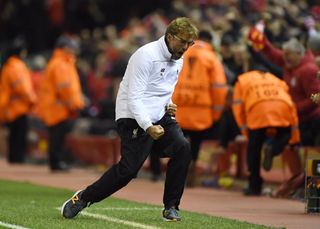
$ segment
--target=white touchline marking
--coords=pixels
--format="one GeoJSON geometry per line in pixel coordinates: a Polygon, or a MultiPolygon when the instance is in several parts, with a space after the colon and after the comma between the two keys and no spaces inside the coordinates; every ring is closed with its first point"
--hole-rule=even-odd
{"type": "Polygon", "coordinates": [[[107,216],[103,215],[90,213],[86,212],[83,212],[80,214],[88,216],[98,219],[100,219],[105,220],[111,222],[123,224],[128,226],[137,227],[135,228],[150,229],[160,229],[159,227],[151,226],[143,224],[130,221],[123,220],[107,216]]]}
{"type": "Polygon", "coordinates": [[[132,211],[130,210],[140,211],[157,210],[161,210],[160,206],[159,208],[155,207],[151,208],[153,207],[104,207],[102,208],[97,208],[95,209],[108,210],[114,211],[112,210],[125,211],[132,211]]]}
{"type": "MultiPolygon", "coordinates": [[[[112,217],[107,216],[98,214],[90,213],[83,211],[79,214],[83,215],[88,216],[93,218],[105,220],[111,222],[118,223],[134,227],[138,228],[147,229],[162,229],[159,227],[151,226],[143,224],[130,221],[123,220],[112,217]]],[[[55,209],[57,209],[57,210],[61,210],[60,209],[59,207],[55,209]]],[[[133,209],[135,208],[130,208],[133,209]]]]}
{"type": "Polygon", "coordinates": [[[0,225],[7,228],[18,229],[31,229],[29,228],[23,227],[18,225],[12,224],[7,223],[0,221],[0,225]]]}

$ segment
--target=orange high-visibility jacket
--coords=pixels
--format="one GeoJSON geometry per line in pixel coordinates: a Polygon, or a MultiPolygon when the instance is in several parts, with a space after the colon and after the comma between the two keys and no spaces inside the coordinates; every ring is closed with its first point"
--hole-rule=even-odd
{"type": "Polygon", "coordinates": [[[4,122],[12,122],[21,115],[25,115],[31,112],[32,107],[36,101],[36,95],[32,86],[31,79],[30,71],[24,62],[20,58],[16,56],[11,56],[5,63],[2,69],[0,79],[0,120],[4,122]]]}
{"type": "Polygon", "coordinates": [[[39,96],[40,100],[39,101],[38,113],[40,118],[45,122],[47,126],[51,126],[68,119],[74,116],[75,112],[76,111],[84,107],[84,102],[81,89],[80,82],[75,63],[75,57],[59,48],[54,50],[53,55],[45,71],[44,77],[40,83],[39,96]]]}
{"type": "Polygon", "coordinates": [[[247,135],[247,129],[257,129],[267,127],[287,127],[291,126],[292,132],[290,143],[298,143],[300,140],[300,135],[298,125],[298,117],[296,107],[291,98],[288,87],[286,83],[270,73],[266,73],[258,71],[250,71],[239,76],[234,88],[233,101],[232,109],[237,123],[243,134],[247,135]]]}
{"type": "Polygon", "coordinates": [[[180,73],[177,85],[176,85],[172,100],[177,106],[176,118],[182,128],[196,131],[206,129],[212,126],[213,123],[219,119],[224,109],[228,87],[226,78],[222,64],[214,52],[210,44],[206,42],[198,40],[195,44],[186,51],[184,55],[183,67],[180,73]]]}

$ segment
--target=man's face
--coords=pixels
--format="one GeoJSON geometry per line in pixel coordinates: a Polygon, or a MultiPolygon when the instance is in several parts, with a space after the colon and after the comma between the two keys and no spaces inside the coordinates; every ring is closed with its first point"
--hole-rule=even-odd
{"type": "Polygon", "coordinates": [[[224,45],[226,44],[220,46],[220,50],[222,57],[222,58],[227,59],[231,58],[233,55],[231,48],[231,45],[224,45]]]}
{"type": "Polygon", "coordinates": [[[284,58],[286,65],[289,69],[297,67],[300,64],[303,57],[303,55],[297,52],[291,51],[293,50],[287,50],[285,49],[283,50],[284,58]]]}
{"type": "Polygon", "coordinates": [[[194,37],[190,35],[183,35],[185,34],[178,35],[168,34],[167,37],[168,44],[170,49],[171,49],[173,59],[177,59],[181,58],[181,57],[188,48],[194,44],[194,37]]]}

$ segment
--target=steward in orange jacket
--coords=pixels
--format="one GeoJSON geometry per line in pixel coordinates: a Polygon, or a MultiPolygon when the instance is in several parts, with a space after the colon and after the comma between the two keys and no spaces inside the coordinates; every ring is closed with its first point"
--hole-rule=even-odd
{"type": "Polygon", "coordinates": [[[49,62],[45,72],[44,77],[40,85],[40,89],[39,114],[40,118],[44,121],[47,126],[52,126],[57,124],[70,118],[73,118],[77,111],[84,107],[84,101],[82,97],[82,93],[79,78],[75,64],[75,59],[74,55],[67,52],[61,48],[58,48],[54,50],[52,59],[49,62]]]}
{"type": "Polygon", "coordinates": [[[0,79],[0,122],[6,123],[9,128],[8,147],[9,145],[8,161],[11,163],[20,163],[24,162],[27,149],[28,118],[27,117],[30,113],[36,101],[36,95],[32,87],[30,71],[21,58],[26,53],[25,44],[22,40],[15,39],[7,51],[8,58],[2,67],[0,79]]]}
{"type": "Polygon", "coordinates": [[[246,195],[261,195],[262,181],[260,174],[260,152],[263,144],[269,136],[273,142],[266,150],[263,166],[267,171],[271,169],[273,157],[279,155],[287,144],[296,144],[300,142],[300,137],[298,125],[298,117],[296,107],[291,98],[288,87],[286,83],[270,73],[266,73],[259,71],[250,71],[239,76],[234,88],[232,109],[237,123],[240,128],[243,135],[248,137],[247,160],[248,168],[250,173],[248,190],[244,191],[246,195]]]}
{"type": "Polygon", "coordinates": [[[197,131],[205,130],[210,127],[220,118],[224,108],[226,96],[228,89],[227,81],[222,64],[213,50],[212,46],[209,41],[201,40],[201,31],[199,34],[199,38],[192,47],[189,48],[184,55],[183,67],[180,73],[178,82],[175,88],[172,101],[179,107],[176,113],[176,118],[182,129],[197,131]]]}
{"type": "Polygon", "coordinates": [[[64,139],[66,135],[72,128],[72,120],[80,109],[84,108],[84,103],[79,78],[75,64],[76,58],[75,54],[78,49],[78,45],[74,38],[62,36],[57,40],[56,47],[45,71],[44,77],[40,84],[39,96],[41,99],[39,102],[38,112],[40,117],[48,127],[49,131],[49,152],[50,166],[51,170],[66,170],[68,167],[63,160],[64,156],[64,139]]]}
{"type": "Polygon", "coordinates": [[[5,63],[1,71],[0,84],[1,89],[0,94],[1,120],[5,122],[11,122],[15,120],[19,117],[23,115],[27,115],[31,110],[36,101],[36,95],[32,86],[30,72],[28,68],[24,62],[17,56],[11,56],[5,63]]]}
{"type": "Polygon", "coordinates": [[[217,123],[220,118],[225,107],[226,97],[228,91],[228,87],[225,73],[222,64],[215,53],[211,44],[212,40],[212,35],[207,31],[200,31],[198,38],[194,45],[187,50],[184,55],[183,65],[172,99],[177,106],[176,118],[184,133],[189,139],[191,146],[192,158],[193,160],[191,164],[187,181],[187,186],[193,186],[194,180],[194,169],[198,156],[201,143],[204,139],[211,139],[218,138],[219,126],[217,123]]]}

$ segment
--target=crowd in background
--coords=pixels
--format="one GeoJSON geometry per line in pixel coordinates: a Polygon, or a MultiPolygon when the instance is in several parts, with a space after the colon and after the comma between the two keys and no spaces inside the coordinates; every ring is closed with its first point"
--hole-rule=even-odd
{"type": "Polygon", "coordinates": [[[0,32],[2,35],[0,38],[1,45],[6,45],[10,39],[14,39],[17,35],[22,34],[28,42],[28,49],[32,53],[51,49],[54,44],[55,40],[62,32],[67,31],[74,33],[79,33],[81,29],[86,28],[91,30],[97,27],[102,27],[108,24],[114,24],[121,28],[126,26],[128,18],[135,16],[142,17],[152,10],[158,8],[163,9],[170,6],[170,1],[166,0],[156,0],[151,2],[147,0],[138,0],[134,2],[127,0],[122,1],[84,0],[79,1],[75,0],[57,0],[35,1],[4,0],[0,2],[0,32]]]}
{"type": "MultiPolygon", "coordinates": [[[[105,14],[104,9],[115,7],[101,1],[55,1],[45,1],[48,7],[50,26],[46,27],[45,23],[36,12],[39,6],[31,1],[1,1],[1,8],[2,25],[6,25],[5,20],[18,20],[14,13],[14,8],[19,6],[25,11],[23,17],[34,20],[36,26],[29,28],[19,27],[22,22],[16,23],[19,29],[28,31],[23,34],[14,34],[11,27],[2,27],[7,36],[8,40],[1,40],[1,50],[5,50],[5,45],[19,37],[27,38],[28,44],[32,52],[25,60],[32,71],[31,77],[36,93],[38,93],[39,83],[43,76],[43,72],[51,55],[56,38],[63,33],[75,36],[80,45],[80,50],[76,64],[85,101],[85,107],[79,112],[79,117],[90,120],[90,127],[87,131],[88,134],[95,134],[106,135],[114,132],[115,127],[114,118],[114,109],[116,93],[125,70],[129,56],[139,47],[162,36],[169,21],[178,16],[190,17],[200,29],[209,31],[213,37],[212,44],[223,65],[228,85],[232,88],[236,82],[238,76],[252,69],[263,69],[281,78],[283,74],[283,68],[273,63],[254,49],[248,40],[248,34],[251,28],[263,21],[265,35],[275,48],[281,48],[282,44],[295,36],[308,50],[308,41],[312,35],[315,39],[312,44],[314,49],[319,49],[314,52],[318,66],[320,61],[320,1],[314,0],[228,0],[224,1],[208,0],[184,0],[164,1],[162,5],[158,0],[159,8],[146,13],[129,11],[137,8],[128,3],[126,11],[122,11],[120,6],[119,11],[115,11],[111,14],[105,14]],[[67,14],[68,10],[74,10],[75,14],[67,14]],[[61,10],[64,2],[67,10],[61,10]]],[[[36,126],[41,124],[33,119],[32,124],[36,126]]],[[[232,133],[227,139],[235,137],[232,133]]]]}

